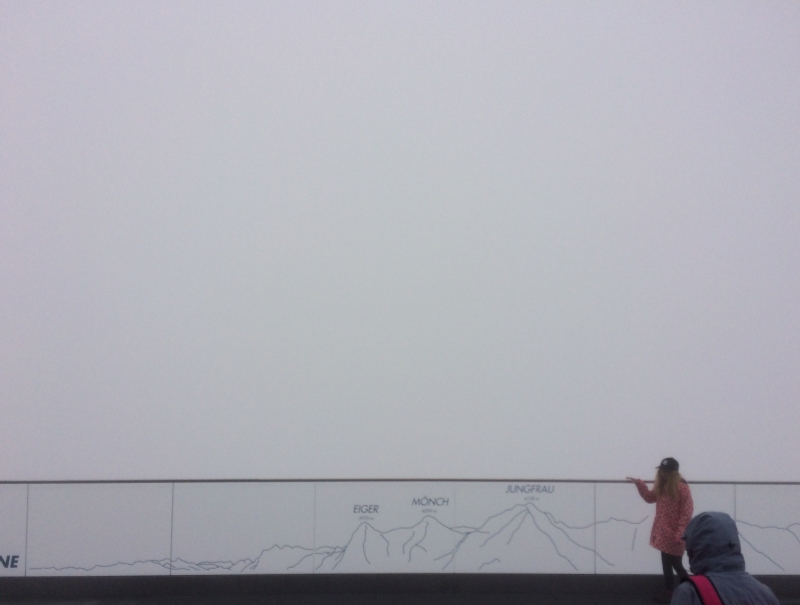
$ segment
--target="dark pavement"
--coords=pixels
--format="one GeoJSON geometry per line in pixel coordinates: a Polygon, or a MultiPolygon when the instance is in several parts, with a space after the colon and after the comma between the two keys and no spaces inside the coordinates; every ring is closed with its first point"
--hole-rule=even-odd
{"type": "MultiPolygon", "coordinates": [[[[314,594],[310,595],[229,596],[219,595],[210,597],[194,596],[171,596],[143,598],[88,599],[84,600],[60,599],[1,600],[6,605],[412,605],[591,605],[653,605],[652,595],[548,595],[514,594],[510,595],[494,594],[380,594],[373,595],[359,594],[354,595],[340,594],[314,594]]],[[[800,597],[780,598],[781,605],[800,605],[800,597]]]]}

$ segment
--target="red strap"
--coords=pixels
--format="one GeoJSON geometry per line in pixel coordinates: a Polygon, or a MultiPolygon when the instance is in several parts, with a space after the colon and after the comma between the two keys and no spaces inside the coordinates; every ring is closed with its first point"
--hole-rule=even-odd
{"type": "Polygon", "coordinates": [[[714,586],[706,576],[700,575],[695,575],[688,578],[694,585],[699,595],[701,600],[704,605],[723,605],[723,604],[714,586]]]}

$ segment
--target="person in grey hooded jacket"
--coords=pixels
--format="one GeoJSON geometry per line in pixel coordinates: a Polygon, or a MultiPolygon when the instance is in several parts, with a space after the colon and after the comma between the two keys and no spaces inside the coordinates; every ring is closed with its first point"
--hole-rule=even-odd
{"type": "MultiPolygon", "coordinates": [[[[770,589],[745,572],[745,562],[742,554],[738,532],[735,522],[728,514],[720,512],[703,512],[693,518],[687,527],[684,537],[691,570],[693,574],[706,576],[713,584],[724,605],[780,605],[778,600],[770,589]]],[[[676,588],[671,601],[671,605],[703,605],[700,597],[690,581],[685,581],[676,588]]]]}

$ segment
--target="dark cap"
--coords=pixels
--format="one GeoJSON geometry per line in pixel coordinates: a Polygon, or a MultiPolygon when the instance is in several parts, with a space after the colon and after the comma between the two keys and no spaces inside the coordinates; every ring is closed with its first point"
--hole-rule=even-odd
{"type": "Polygon", "coordinates": [[[679,464],[677,460],[671,457],[667,457],[662,460],[660,464],[657,468],[661,470],[668,471],[679,471],[679,464]]]}

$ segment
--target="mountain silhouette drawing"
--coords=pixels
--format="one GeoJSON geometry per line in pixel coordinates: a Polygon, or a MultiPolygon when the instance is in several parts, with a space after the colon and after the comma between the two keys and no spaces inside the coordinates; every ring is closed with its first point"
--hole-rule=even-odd
{"type": "Polygon", "coordinates": [[[183,558],[143,560],[85,567],[43,567],[38,569],[66,573],[79,572],[109,574],[124,567],[127,574],[144,575],[152,574],[160,567],[160,573],[184,574],[225,573],[233,574],[306,573],[359,573],[490,572],[593,573],[599,560],[608,568],[614,568],[613,553],[599,553],[595,547],[595,528],[602,523],[605,531],[624,531],[632,535],[642,522],[614,518],[581,526],[567,524],[531,502],[513,506],[489,517],[480,526],[449,526],[428,514],[413,525],[383,530],[366,521],[359,524],[343,545],[325,545],[314,548],[292,545],[271,545],[255,556],[232,560],[207,561],[189,561],[183,558]]]}

